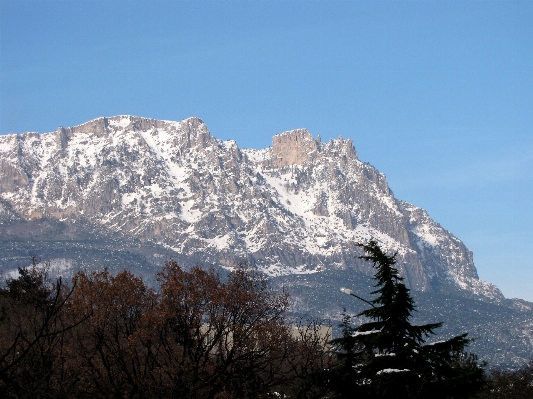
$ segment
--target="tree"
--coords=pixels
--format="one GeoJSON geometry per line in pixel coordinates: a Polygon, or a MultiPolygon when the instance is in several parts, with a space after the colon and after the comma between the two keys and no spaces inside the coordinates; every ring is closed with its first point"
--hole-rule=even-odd
{"type": "Polygon", "coordinates": [[[89,316],[81,315],[68,316],[67,303],[75,289],[75,283],[69,290],[60,277],[53,283],[48,276],[47,265],[40,268],[35,256],[30,267],[18,269],[19,274],[18,278],[8,279],[6,288],[0,289],[0,395],[7,397],[51,397],[52,386],[61,385],[62,367],[58,359],[64,347],[64,333],[82,323],[89,316]]]}
{"type": "Polygon", "coordinates": [[[118,398],[149,397],[153,383],[152,373],[157,364],[153,349],[157,335],[157,324],[152,323],[153,317],[157,312],[157,296],[151,289],[147,288],[141,279],[126,270],[114,275],[105,269],[87,274],[80,272],[76,277],[78,284],[77,289],[71,299],[70,308],[73,314],[92,314],[91,318],[78,328],[69,331],[67,337],[68,347],[67,372],[72,378],[71,395],[80,398],[100,398],[113,397],[118,398]]]}
{"type": "Polygon", "coordinates": [[[371,240],[368,244],[358,244],[364,249],[365,255],[360,258],[373,262],[376,272],[374,276],[376,290],[370,293],[377,296],[370,302],[372,306],[358,315],[366,317],[370,320],[357,327],[352,327],[349,316],[345,314],[341,325],[343,336],[332,341],[336,351],[340,364],[329,372],[330,387],[337,398],[365,397],[382,398],[471,398],[483,384],[483,367],[479,365],[475,357],[465,353],[465,347],[471,340],[467,338],[467,334],[460,335],[447,340],[426,344],[426,340],[442,323],[419,325],[412,325],[410,320],[415,309],[414,302],[398,271],[394,266],[396,262],[396,255],[388,256],[381,250],[376,241],[371,240]]]}
{"type": "Polygon", "coordinates": [[[142,280],[125,271],[113,276],[106,270],[89,274],[80,273],[77,277],[78,285],[70,304],[73,313],[91,313],[92,317],[81,327],[68,332],[70,358],[67,369],[77,373],[78,379],[73,386],[76,397],[157,398],[258,398],[272,392],[300,392],[312,389],[302,383],[308,375],[327,364],[326,349],[311,329],[299,340],[293,338],[290,324],[286,322],[284,314],[289,304],[287,292],[277,293],[271,290],[265,277],[250,269],[236,268],[225,280],[214,271],[196,267],[186,270],[173,261],[168,261],[158,276],[159,286],[157,291],[147,288],[142,280]]]}
{"type": "Polygon", "coordinates": [[[173,370],[173,376],[162,376],[162,382],[174,396],[211,398],[222,394],[227,397],[256,397],[283,383],[287,377],[285,364],[291,339],[289,327],[285,322],[284,313],[288,306],[288,297],[286,293],[277,294],[271,291],[264,277],[250,269],[236,268],[224,282],[214,271],[207,271],[197,267],[187,271],[182,269],[174,262],[168,262],[159,276],[161,285],[160,324],[161,365],[166,370],[173,370]]]}

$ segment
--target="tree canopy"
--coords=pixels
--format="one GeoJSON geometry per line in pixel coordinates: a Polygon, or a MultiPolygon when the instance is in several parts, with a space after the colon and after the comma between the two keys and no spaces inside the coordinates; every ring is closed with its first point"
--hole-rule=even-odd
{"type": "Polygon", "coordinates": [[[396,267],[396,255],[388,255],[383,252],[375,240],[365,244],[360,244],[365,253],[361,258],[371,262],[376,270],[374,277],[376,289],[370,293],[376,297],[369,302],[372,306],[360,313],[357,317],[363,316],[367,321],[355,327],[351,323],[352,317],[345,314],[341,327],[343,333],[341,337],[332,341],[340,363],[326,373],[329,386],[336,398],[465,398],[472,397],[482,385],[484,372],[483,366],[479,364],[474,356],[466,353],[465,348],[470,341],[466,333],[449,339],[430,343],[425,342],[443,323],[436,323],[421,325],[412,325],[411,319],[416,308],[412,297],[396,267]]]}
{"type": "Polygon", "coordinates": [[[309,324],[296,329],[286,320],[289,298],[287,292],[273,292],[265,276],[249,268],[235,268],[225,279],[214,271],[196,267],[185,269],[169,260],[157,276],[158,286],[150,288],[140,278],[125,270],[114,275],[107,270],[76,274],[69,288],[60,278],[54,282],[34,263],[31,268],[20,269],[18,278],[8,280],[5,288],[0,288],[0,396],[8,398],[109,398],[258,398],[277,397],[310,399],[351,398],[468,398],[474,396],[483,383],[483,366],[464,350],[470,341],[466,333],[444,340],[428,342],[442,323],[415,325],[410,321],[417,307],[396,266],[396,256],[384,253],[375,241],[362,245],[364,258],[375,266],[375,287],[371,301],[362,300],[370,307],[353,317],[344,314],[341,337],[330,341],[318,332],[320,326],[309,324]],[[363,318],[363,324],[353,325],[354,317],[363,318]]]}
{"type": "Polygon", "coordinates": [[[330,366],[332,360],[326,344],[329,339],[321,337],[315,327],[305,328],[296,337],[292,326],[284,317],[289,304],[287,292],[273,292],[264,276],[251,269],[237,268],[224,279],[214,271],[195,267],[183,270],[175,261],[168,261],[158,275],[158,287],[154,289],[146,286],[142,279],[125,270],[114,275],[107,270],[76,274],[71,287],[67,288],[60,278],[52,283],[45,270],[35,267],[20,269],[18,278],[8,280],[5,288],[0,288],[0,396],[4,398],[207,398],[249,398],[268,397],[275,391],[293,397],[310,394],[316,387],[307,383],[307,376],[330,366]]]}

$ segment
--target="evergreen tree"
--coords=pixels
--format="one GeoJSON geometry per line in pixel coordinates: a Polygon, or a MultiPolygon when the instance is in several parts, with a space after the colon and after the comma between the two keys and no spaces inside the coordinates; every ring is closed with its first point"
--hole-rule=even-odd
{"type": "Polygon", "coordinates": [[[427,324],[418,326],[411,324],[410,320],[416,308],[409,291],[395,266],[397,255],[387,256],[380,248],[376,242],[372,240],[367,244],[359,244],[366,253],[361,258],[372,262],[377,270],[374,277],[376,290],[370,293],[377,296],[369,303],[373,306],[356,316],[365,316],[369,321],[357,327],[351,327],[349,316],[345,315],[341,326],[343,333],[342,337],[332,341],[340,362],[339,366],[328,372],[328,379],[335,398],[467,398],[473,396],[483,384],[483,367],[479,365],[475,356],[467,355],[464,350],[469,341],[466,333],[444,341],[426,344],[426,340],[442,323],[427,324]]]}

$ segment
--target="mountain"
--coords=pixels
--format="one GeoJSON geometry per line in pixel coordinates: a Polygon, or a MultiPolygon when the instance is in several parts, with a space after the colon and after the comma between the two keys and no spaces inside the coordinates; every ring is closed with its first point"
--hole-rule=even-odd
{"type": "MultiPolygon", "coordinates": [[[[361,253],[356,243],[375,238],[388,253],[396,252],[400,270],[410,288],[421,295],[447,295],[514,309],[522,305],[505,299],[497,287],[478,278],[472,254],[460,240],[431,219],[425,211],[395,198],[384,175],[370,165],[359,160],[352,141],[341,138],[324,143],[303,128],[274,135],[271,147],[263,150],[240,149],[234,141],[222,141],[213,137],[201,119],[190,118],[180,122],[163,121],[129,116],[96,119],[81,125],[43,134],[31,133],[0,136],[0,232],[2,271],[7,274],[27,263],[31,254],[50,260],[53,267],[64,271],[107,266],[118,269],[126,267],[147,277],[167,259],[172,257],[184,265],[199,264],[230,268],[241,262],[254,264],[281,285],[292,285],[295,291],[307,279],[329,276],[330,283],[340,276],[358,276],[354,284],[372,275],[372,267],[356,257],[361,253]]],[[[520,321],[518,328],[533,337],[530,327],[520,321]]],[[[517,314],[532,312],[530,304],[524,303],[517,314]]],[[[335,307],[329,306],[314,310],[317,315],[335,307]]],[[[533,346],[530,342],[523,347],[531,354],[533,346]]],[[[305,293],[296,298],[303,304],[305,293]]],[[[521,354],[517,361],[528,356],[521,354]]]]}
{"type": "Polygon", "coordinates": [[[0,146],[2,174],[0,181],[2,218],[14,221],[32,221],[43,220],[72,223],[82,220],[93,228],[123,235],[143,243],[152,243],[193,258],[199,257],[210,263],[231,266],[241,257],[253,262],[270,275],[309,273],[326,269],[353,269],[371,272],[370,268],[355,257],[358,252],[355,243],[374,237],[388,250],[398,252],[399,265],[410,287],[424,292],[443,282],[494,298],[503,298],[497,288],[478,279],[471,252],[455,237],[429,218],[424,210],[395,199],[383,174],[359,160],[351,140],[338,139],[323,143],[304,129],[290,131],[274,136],[272,147],[264,150],[239,149],[235,142],[214,139],[201,119],[192,118],[177,123],[126,116],[99,119],[71,128],[59,128],[56,132],[40,135],[33,133],[3,136],[0,146]]]}

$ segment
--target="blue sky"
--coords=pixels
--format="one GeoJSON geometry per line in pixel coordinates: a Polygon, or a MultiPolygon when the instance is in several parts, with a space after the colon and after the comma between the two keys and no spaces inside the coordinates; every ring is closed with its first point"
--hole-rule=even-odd
{"type": "Polygon", "coordinates": [[[384,172],[396,197],[426,209],[430,216],[472,248],[480,277],[498,285],[506,296],[533,300],[533,27],[533,1],[263,1],[185,2],[159,1],[0,1],[0,134],[34,131],[42,133],[105,116],[128,114],[175,121],[196,115],[204,120],[215,138],[236,140],[240,147],[263,148],[270,145],[273,134],[304,126],[324,140],[337,137],[352,138],[360,158],[384,172]]]}

